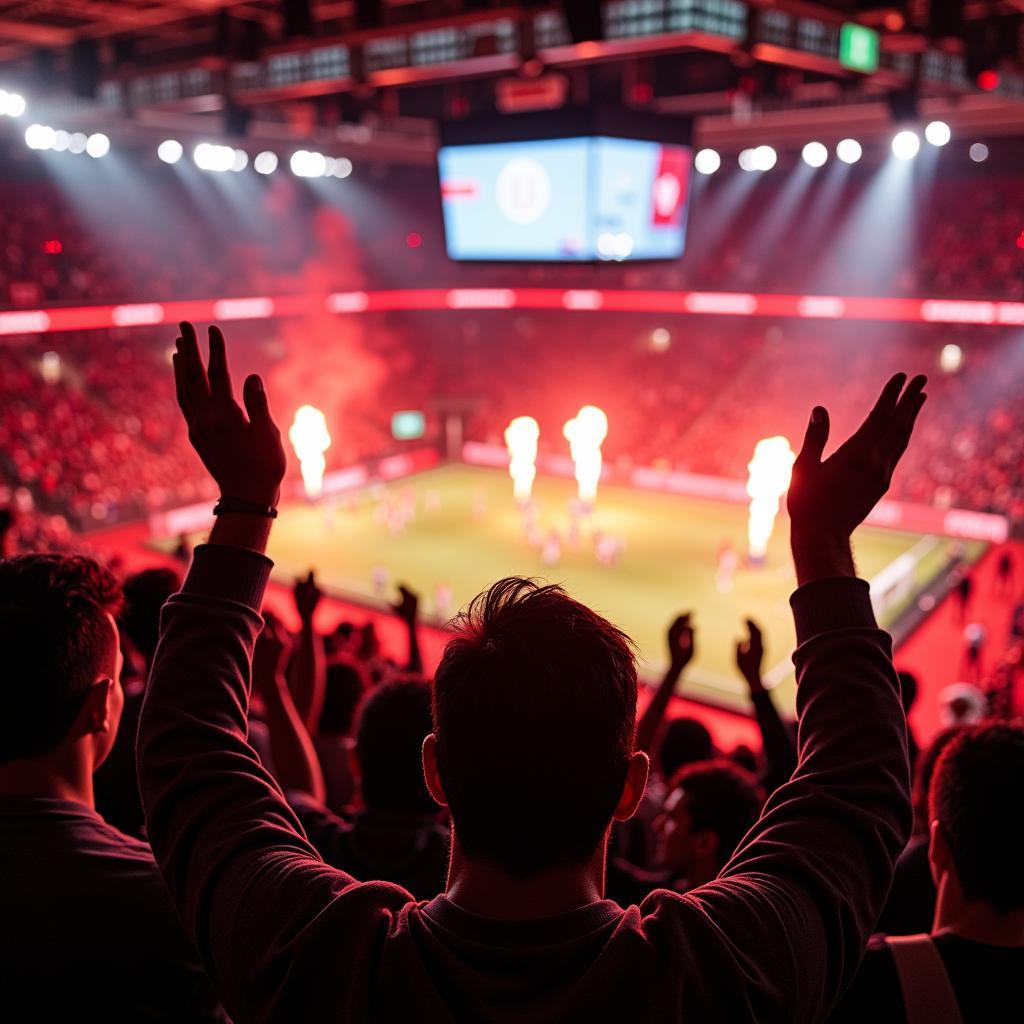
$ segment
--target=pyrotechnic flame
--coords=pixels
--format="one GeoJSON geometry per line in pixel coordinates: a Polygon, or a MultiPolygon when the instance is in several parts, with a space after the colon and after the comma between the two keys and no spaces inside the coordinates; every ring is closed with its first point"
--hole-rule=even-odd
{"type": "Polygon", "coordinates": [[[780,500],[790,485],[793,464],[796,457],[787,438],[780,435],[760,440],[755,447],[752,459],[748,465],[749,475],[746,491],[751,498],[748,522],[748,552],[752,560],[764,559],[779,509],[780,500]]]}
{"type": "Polygon", "coordinates": [[[536,474],[536,461],[539,437],[539,425],[533,417],[522,416],[513,419],[505,430],[505,441],[510,457],[509,470],[513,483],[513,489],[515,500],[521,504],[529,503],[532,493],[532,488],[536,474]]]}
{"type": "Polygon", "coordinates": [[[322,492],[323,478],[326,465],[325,453],[331,443],[326,418],[323,412],[311,405],[304,405],[297,410],[292,424],[289,430],[289,438],[299,462],[306,494],[311,499],[316,498],[322,492]]]}
{"type": "Polygon", "coordinates": [[[563,432],[570,445],[571,456],[574,462],[579,501],[590,506],[595,502],[602,468],[601,446],[608,433],[608,422],[606,414],[599,407],[587,405],[581,408],[575,418],[565,423],[563,432]]]}

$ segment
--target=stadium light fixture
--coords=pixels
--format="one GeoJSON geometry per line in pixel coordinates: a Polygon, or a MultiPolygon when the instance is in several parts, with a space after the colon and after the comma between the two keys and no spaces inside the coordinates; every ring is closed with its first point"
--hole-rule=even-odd
{"type": "Polygon", "coordinates": [[[86,143],[85,152],[91,157],[98,159],[107,155],[110,149],[110,140],[104,133],[96,133],[89,136],[86,143]]]}
{"type": "Polygon", "coordinates": [[[85,152],[87,143],[87,136],[81,132],[71,133],[69,141],[68,151],[74,154],[81,154],[85,152]]]}
{"type": "Polygon", "coordinates": [[[697,172],[704,175],[710,175],[716,172],[721,166],[721,158],[719,154],[716,150],[709,148],[705,148],[697,152],[694,159],[694,167],[697,172]]]}
{"type": "Polygon", "coordinates": [[[822,166],[827,162],[828,156],[828,150],[821,142],[813,141],[808,143],[803,147],[802,154],[803,161],[809,166],[813,168],[818,168],[822,166]]]}
{"type": "Polygon", "coordinates": [[[157,154],[160,160],[168,164],[176,164],[181,158],[184,151],[182,144],[178,141],[173,139],[164,140],[158,147],[157,154]]]}
{"type": "Polygon", "coordinates": [[[262,175],[267,175],[271,174],[277,169],[278,163],[278,158],[275,153],[269,151],[265,151],[260,153],[254,158],[253,165],[255,171],[262,175]]]}
{"type": "Polygon", "coordinates": [[[54,133],[53,143],[51,149],[56,152],[63,152],[69,150],[71,135],[66,131],[58,128],[54,133]]]}
{"type": "Polygon", "coordinates": [[[248,154],[245,150],[239,149],[234,149],[231,170],[237,173],[242,171],[248,166],[249,160],[248,154]]]}
{"type": "Polygon", "coordinates": [[[984,143],[975,143],[970,146],[969,153],[970,159],[977,163],[985,162],[989,155],[989,147],[984,143]]]}
{"type": "Polygon", "coordinates": [[[961,368],[963,360],[963,353],[960,346],[953,343],[949,343],[942,348],[939,359],[940,367],[945,373],[955,373],[961,368]]]}
{"type": "Polygon", "coordinates": [[[26,144],[30,149],[39,150],[48,150],[52,148],[55,137],[55,130],[50,126],[38,124],[31,124],[26,128],[24,136],[26,144]]]}
{"type": "Polygon", "coordinates": [[[772,169],[777,162],[777,153],[771,146],[765,145],[761,145],[756,148],[753,155],[755,163],[755,169],[764,172],[772,169]]]}
{"type": "Polygon", "coordinates": [[[847,164],[851,165],[859,161],[863,153],[862,145],[856,140],[848,138],[840,141],[836,147],[836,154],[839,160],[847,164]]]}
{"type": "Polygon", "coordinates": [[[929,122],[925,129],[925,137],[928,143],[934,146],[939,147],[945,146],[951,140],[951,131],[948,124],[940,120],[929,122]]]}
{"type": "Polygon", "coordinates": [[[292,173],[299,177],[314,178],[324,176],[328,168],[327,158],[322,153],[300,150],[293,154],[290,160],[290,166],[292,173]]]}
{"type": "Polygon", "coordinates": [[[912,160],[918,153],[920,149],[920,138],[916,133],[910,130],[902,130],[893,137],[891,144],[892,153],[899,159],[906,161],[912,160]]]}
{"type": "Polygon", "coordinates": [[[755,150],[747,148],[741,151],[738,157],[738,163],[740,168],[745,171],[753,171],[757,169],[757,163],[755,155],[755,150]]]}
{"type": "Polygon", "coordinates": [[[198,144],[193,153],[194,164],[201,170],[220,173],[229,171],[233,168],[235,161],[235,150],[228,146],[205,143],[198,144]]]}
{"type": "Polygon", "coordinates": [[[19,94],[0,89],[0,116],[20,117],[25,112],[26,104],[24,97],[19,94]]]}
{"type": "Polygon", "coordinates": [[[341,157],[335,160],[332,174],[339,179],[344,179],[351,175],[353,168],[352,161],[346,157],[341,157]]]}

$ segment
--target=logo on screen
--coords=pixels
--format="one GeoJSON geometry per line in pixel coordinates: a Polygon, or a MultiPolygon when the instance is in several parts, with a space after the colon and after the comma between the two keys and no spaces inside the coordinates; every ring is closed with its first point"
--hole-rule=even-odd
{"type": "Polygon", "coordinates": [[[537,160],[526,156],[510,160],[499,173],[496,185],[496,201],[501,212],[507,220],[515,224],[524,225],[533,223],[542,217],[548,210],[551,194],[551,184],[547,171],[537,160]]]}

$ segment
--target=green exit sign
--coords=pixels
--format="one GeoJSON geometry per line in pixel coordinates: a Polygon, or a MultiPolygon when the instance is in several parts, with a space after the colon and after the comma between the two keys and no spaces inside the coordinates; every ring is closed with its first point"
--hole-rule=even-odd
{"type": "Polygon", "coordinates": [[[844,23],[840,30],[839,61],[842,66],[856,71],[869,74],[875,72],[879,65],[879,36],[876,31],[856,23],[844,23]]]}

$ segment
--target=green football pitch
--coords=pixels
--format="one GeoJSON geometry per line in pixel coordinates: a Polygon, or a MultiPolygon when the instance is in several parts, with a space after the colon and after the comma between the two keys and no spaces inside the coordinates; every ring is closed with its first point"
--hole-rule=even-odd
{"type": "MultiPolygon", "coordinates": [[[[793,685],[790,658],[795,639],[787,599],[795,584],[788,554],[788,522],[781,518],[762,568],[738,567],[727,593],[716,582],[718,549],[727,540],[738,551],[745,551],[746,509],[740,506],[603,485],[594,512],[582,522],[575,546],[568,539],[574,481],[538,477],[534,491],[540,532],[561,534],[561,559],[554,565],[544,564],[540,550],[528,542],[507,474],[494,469],[449,465],[351,496],[315,505],[287,503],[274,529],[269,551],[280,579],[315,569],[323,585],[340,596],[372,603],[391,597],[400,582],[420,591],[428,618],[434,610],[437,587],[450,591],[450,614],[499,577],[522,574],[564,584],[570,593],[610,618],[631,635],[641,650],[642,672],[655,676],[666,664],[665,632],[675,614],[692,610],[697,631],[695,659],[686,676],[688,694],[746,710],[745,690],[733,667],[733,651],[745,617],[754,618],[766,632],[766,664],[784,707],[792,705],[793,685]],[[593,550],[595,531],[619,538],[624,544],[615,565],[600,565],[593,550]],[[402,507],[414,512],[403,528],[386,520],[402,507]]],[[[950,553],[948,540],[862,527],[854,540],[860,575],[871,580],[901,556],[911,552],[916,588],[935,576],[950,553]]],[[[901,609],[894,607],[882,616],[887,621],[901,609]]]]}

